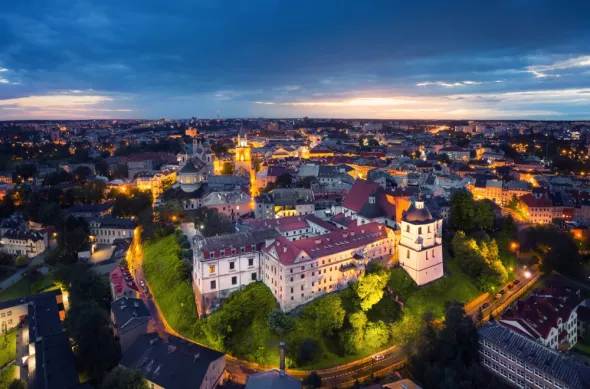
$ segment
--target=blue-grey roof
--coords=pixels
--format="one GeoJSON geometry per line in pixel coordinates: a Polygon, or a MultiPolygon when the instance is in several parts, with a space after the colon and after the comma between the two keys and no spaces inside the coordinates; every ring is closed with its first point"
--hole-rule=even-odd
{"type": "Polygon", "coordinates": [[[281,376],[278,370],[274,369],[253,374],[248,377],[245,389],[302,389],[302,381],[294,377],[285,374],[281,376]]]}
{"type": "Polygon", "coordinates": [[[145,334],[138,337],[134,343],[130,346],[120,362],[122,366],[131,369],[136,369],[150,381],[163,388],[186,389],[199,388],[205,377],[210,364],[224,357],[223,353],[184,340],[169,334],[167,341],[160,339],[157,334],[145,334]]]}
{"type": "Polygon", "coordinates": [[[590,368],[583,365],[536,342],[509,329],[494,322],[489,322],[477,330],[481,339],[490,342],[519,358],[524,360],[527,365],[532,365],[556,378],[572,388],[577,389],[583,389],[590,388],[590,368]]]}

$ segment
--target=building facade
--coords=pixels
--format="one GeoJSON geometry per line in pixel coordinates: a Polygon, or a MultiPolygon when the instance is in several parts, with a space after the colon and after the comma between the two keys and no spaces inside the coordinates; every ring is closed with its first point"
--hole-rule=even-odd
{"type": "Polygon", "coordinates": [[[135,229],[137,225],[133,220],[129,219],[112,217],[113,216],[106,216],[89,222],[90,233],[96,243],[112,244],[117,239],[126,239],[133,238],[135,229]]]}
{"type": "Polygon", "coordinates": [[[272,219],[291,216],[301,216],[313,214],[315,210],[315,198],[312,189],[296,188],[279,188],[267,193],[263,193],[255,199],[255,217],[259,220],[272,219]]]}
{"type": "Polygon", "coordinates": [[[282,310],[289,311],[320,296],[346,288],[349,282],[357,280],[364,275],[366,266],[372,261],[380,261],[388,266],[392,263],[394,256],[394,233],[383,224],[372,223],[362,226],[355,226],[345,230],[337,230],[321,236],[291,241],[284,237],[276,237],[273,243],[263,249],[261,268],[262,281],[271,289],[282,310]]]}

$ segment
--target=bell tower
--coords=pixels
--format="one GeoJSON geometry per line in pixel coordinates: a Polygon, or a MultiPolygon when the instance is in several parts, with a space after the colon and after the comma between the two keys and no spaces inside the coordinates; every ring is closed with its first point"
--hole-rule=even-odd
{"type": "Polygon", "coordinates": [[[234,164],[235,168],[235,172],[239,174],[240,171],[246,171],[249,175],[252,171],[251,149],[247,141],[247,136],[241,132],[238,136],[237,141],[237,145],[235,151],[235,159],[234,164]]]}

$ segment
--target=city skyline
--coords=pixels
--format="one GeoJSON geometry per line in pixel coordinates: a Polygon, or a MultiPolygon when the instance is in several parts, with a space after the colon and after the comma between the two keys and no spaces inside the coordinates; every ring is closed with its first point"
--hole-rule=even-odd
{"type": "Polygon", "coordinates": [[[101,4],[35,1],[24,5],[18,2],[3,5],[0,14],[3,25],[0,29],[0,120],[26,119],[159,118],[216,117],[218,110],[221,117],[319,117],[394,119],[509,119],[579,120],[590,119],[590,29],[584,16],[590,14],[590,4],[569,4],[566,9],[557,2],[503,1],[488,6],[460,0],[443,4],[427,1],[399,5],[389,1],[344,5],[340,2],[286,4],[277,1],[208,3],[204,2],[177,2],[162,9],[161,2],[145,1],[134,5],[104,0],[101,4]]]}

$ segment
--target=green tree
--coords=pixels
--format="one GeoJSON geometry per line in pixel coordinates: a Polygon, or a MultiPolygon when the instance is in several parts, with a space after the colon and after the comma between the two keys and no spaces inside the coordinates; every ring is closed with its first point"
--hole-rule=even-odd
{"type": "Polygon", "coordinates": [[[146,379],[136,370],[130,370],[118,365],[106,375],[99,389],[118,389],[122,388],[129,389],[148,389],[148,385],[146,379]]]}
{"type": "Polygon", "coordinates": [[[284,334],[288,332],[292,329],[294,324],[290,318],[280,309],[277,309],[270,312],[268,318],[268,324],[270,329],[274,332],[278,334],[284,334]]]}
{"type": "Polygon", "coordinates": [[[8,389],[26,389],[26,385],[24,381],[20,379],[14,379],[10,384],[8,387],[8,389]]]}
{"type": "Polygon", "coordinates": [[[311,303],[303,308],[301,312],[301,316],[310,326],[316,334],[321,334],[331,336],[334,332],[342,327],[346,311],[342,307],[341,300],[339,296],[335,294],[330,294],[315,300],[311,303]]]}
{"type": "Polygon", "coordinates": [[[120,355],[119,349],[110,326],[110,320],[106,311],[99,307],[97,303],[93,301],[89,301],[84,303],[76,305],[72,305],[65,320],[65,324],[73,343],[73,349],[82,370],[87,371],[92,378],[98,380],[110,369],[117,365],[120,355]]]}
{"type": "Polygon", "coordinates": [[[495,220],[495,216],[492,209],[490,204],[485,201],[479,201],[475,203],[475,223],[480,229],[485,230],[490,230],[494,225],[495,220]]]}
{"type": "Polygon", "coordinates": [[[275,184],[277,188],[287,188],[291,187],[292,182],[292,178],[290,174],[288,173],[283,173],[277,177],[275,184]]]}
{"type": "Polygon", "coordinates": [[[230,219],[224,214],[217,211],[217,209],[212,209],[205,207],[200,207],[195,211],[194,222],[196,227],[200,228],[202,234],[206,237],[228,234],[235,232],[234,226],[230,219]]]}
{"type": "Polygon", "coordinates": [[[184,218],[185,212],[184,208],[180,200],[174,199],[165,202],[156,208],[159,220],[164,221],[172,221],[181,220],[184,218]]]}
{"type": "Polygon", "coordinates": [[[55,226],[59,224],[64,218],[64,214],[59,204],[55,203],[45,203],[40,206],[37,217],[37,221],[45,225],[51,225],[55,226]]]}
{"type": "Polygon", "coordinates": [[[305,384],[307,388],[311,388],[313,389],[320,388],[322,385],[322,380],[318,373],[316,371],[312,371],[305,379],[303,383],[305,384]]]}
{"type": "Polygon", "coordinates": [[[105,279],[85,266],[80,266],[75,268],[70,275],[70,283],[68,289],[70,293],[70,301],[72,305],[78,305],[88,301],[94,301],[105,310],[110,309],[110,289],[105,279]]]}
{"type": "Polygon", "coordinates": [[[358,283],[357,294],[360,299],[360,303],[362,310],[367,311],[375,304],[380,301],[383,296],[384,292],[383,290],[387,283],[387,274],[383,273],[371,273],[373,274],[368,274],[361,278],[358,283]]]}
{"type": "Polygon", "coordinates": [[[455,193],[451,199],[450,212],[450,222],[454,229],[459,231],[469,231],[473,228],[475,216],[475,205],[472,194],[466,191],[460,191],[455,193]]]}
{"type": "Polygon", "coordinates": [[[388,343],[389,338],[390,334],[389,329],[386,324],[382,321],[375,322],[369,322],[365,329],[364,344],[368,347],[372,349],[377,349],[382,347],[388,343]]]}

